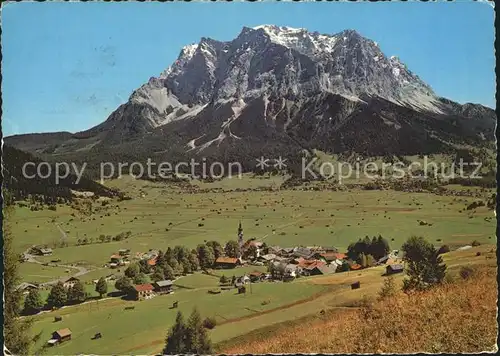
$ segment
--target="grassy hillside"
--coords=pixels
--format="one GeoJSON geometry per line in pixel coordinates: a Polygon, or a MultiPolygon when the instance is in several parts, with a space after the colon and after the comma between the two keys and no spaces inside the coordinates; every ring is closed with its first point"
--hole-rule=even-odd
{"type": "Polygon", "coordinates": [[[251,352],[256,354],[275,353],[413,353],[420,352],[439,353],[476,352],[497,350],[496,339],[498,330],[496,320],[497,285],[496,281],[497,271],[495,265],[476,265],[473,277],[466,280],[457,280],[424,293],[408,295],[399,292],[396,296],[377,301],[361,308],[335,309],[322,316],[304,319],[259,331],[219,346],[219,351],[228,354],[243,354],[251,352]]]}

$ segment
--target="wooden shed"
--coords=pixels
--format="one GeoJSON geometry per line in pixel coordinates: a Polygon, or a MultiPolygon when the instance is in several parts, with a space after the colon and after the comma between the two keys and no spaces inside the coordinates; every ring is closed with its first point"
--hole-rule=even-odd
{"type": "Polygon", "coordinates": [[[48,344],[52,346],[56,345],[56,344],[71,340],[72,331],[68,328],[64,328],[57,331],[53,332],[52,337],[52,339],[48,341],[48,344]]]}
{"type": "Polygon", "coordinates": [[[389,275],[397,273],[402,273],[404,270],[404,266],[400,264],[391,264],[393,265],[388,265],[386,268],[386,274],[389,275]]]}

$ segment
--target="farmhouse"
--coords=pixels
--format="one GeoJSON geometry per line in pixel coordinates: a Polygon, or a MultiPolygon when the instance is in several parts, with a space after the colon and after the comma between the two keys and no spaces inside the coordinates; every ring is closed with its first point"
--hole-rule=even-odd
{"type": "Polygon", "coordinates": [[[305,274],[310,275],[316,275],[323,274],[322,270],[319,268],[326,266],[326,264],[325,262],[316,260],[317,261],[312,261],[312,263],[306,264],[308,265],[303,268],[305,274]]]}
{"type": "Polygon", "coordinates": [[[386,274],[389,275],[397,273],[400,273],[404,271],[404,268],[402,264],[391,264],[393,265],[388,265],[386,268],[386,274]]]}
{"type": "Polygon", "coordinates": [[[298,265],[291,264],[287,264],[285,267],[284,276],[285,279],[295,278],[296,277],[300,274],[301,274],[302,270],[298,265]]]}
{"type": "Polygon", "coordinates": [[[28,293],[32,290],[40,288],[37,285],[29,283],[23,282],[16,288],[16,292],[17,291],[23,292],[23,294],[28,293]]]}
{"type": "Polygon", "coordinates": [[[133,289],[131,291],[131,295],[135,300],[139,300],[139,301],[147,299],[151,299],[154,295],[153,290],[154,290],[153,285],[149,284],[141,284],[139,285],[135,285],[133,289]]]}
{"type": "Polygon", "coordinates": [[[251,281],[252,282],[258,282],[265,278],[265,273],[257,271],[256,271],[249,273],[249,277],[251,281]]]}
{"type": "Polygon", "coordinates": [[[66,280],[63,284],[65,288],[72,288],[79,280],[78,278],[74,277],[70,277],[70,278],[66,280]]]}
{"type": "Polygon", "coordinates": [[[124,256],[129,256],[130,254],[130,249],[121,249],[118,251],[119,255],[119,256],[126,257],[124,256]]]}
{"type": "Polygon", "coordinates": [[[120,255],[112,255],[110,258],[110,262],[115,264],[118,265],[122,265],[123,263],[123,257],[120,255]]]}
{"type": "Polygon", "coordinates": [[[55,344],[64,342],[65,341],[71,340],[71,337],[72,333],[70,329],[66,328],[54,332],[52,335],[52,339],[49,340],[48,343],[50,346],[54,346],[55,344]]]}
{"type": "Polygon", "coordinates": [[[159,294],[169,294],[173,292],[173,282],[170,280],[162,280],[164,281],[159,281],[154,283],[154,291],[159,294]]]}
{"type": "Polygon", "coordinates": [[[53,252],[51,248],[37,247],[35,247],[31,250],[36,254],[42,256],[47,256],[52,255],[52,251],[53,252]]]}
{"type": "Polygon", "coordinates": [[[235,268],[236,266],[241,264],[240,260],[236,258],[224,257],[220,257],[216,259],[215,264],[215,268],[222,268],[226,269],[231,268],[235,268]]]}
{"type": "Polygon", "coordinates": [[[269,253],[269,254],[259,256],[258,261],[266,263],[272,261],[276,259],[276,254],[269,253]]]}

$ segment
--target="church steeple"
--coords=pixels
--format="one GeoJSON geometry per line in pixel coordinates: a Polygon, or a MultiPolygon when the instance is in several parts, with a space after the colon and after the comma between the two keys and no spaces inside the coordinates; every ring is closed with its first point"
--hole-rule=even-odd
{"type": "Polygon", "coordinates": [[[238,233],[238,241],[240,249],[241,250],[243,246],[243,231],[241,223],[241,221],[239,222],[238,233]]]}

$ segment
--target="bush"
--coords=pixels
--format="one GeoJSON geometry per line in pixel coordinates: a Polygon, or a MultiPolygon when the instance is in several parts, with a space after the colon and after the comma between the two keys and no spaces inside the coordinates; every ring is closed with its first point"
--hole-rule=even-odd
{"type": "Polygon", "coordinates": [[[464,279],[468,279],[472,277],[474,275],[475,271],[471,266],[465,266],[461,268],[459,273],[463,280],[464,279]]]}
{"type": "Polygon", "coordinates": [[[203,327],[207,329],[211,329],[215,328],[215,327],[217,323],[215,318],[211,317],[208,317],[204,319],[203,323],[203,327]]]}
{"type": "Polygon", "coordinates": [[[470,244],[474,247],[482,245],[476,240],[474,240],[474,241],[470,244]]]}
{"type": "Polygon", "coordinates": [[[396,288],[395,281],[393,276],[390,276],[386,278],[385,277],[383,285],[379,293],[379,298],[382,299],[394,296],[396,293],[396,288]]]}

